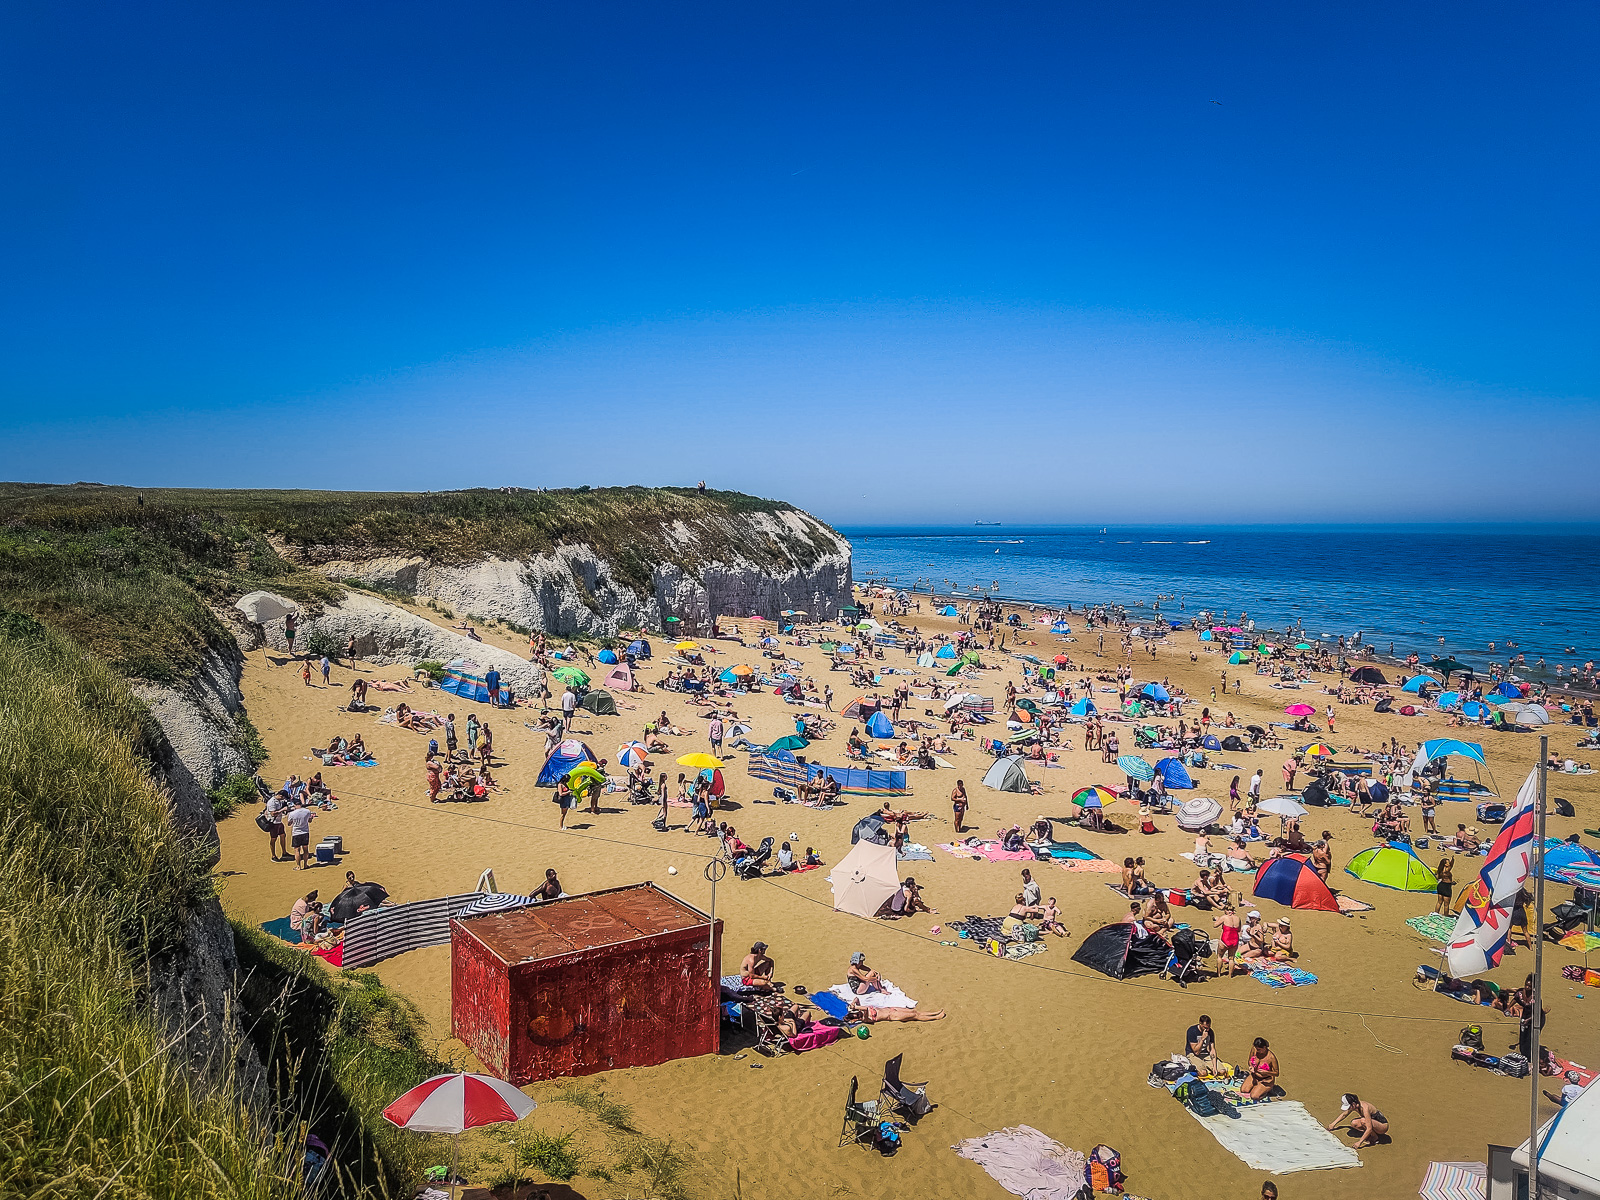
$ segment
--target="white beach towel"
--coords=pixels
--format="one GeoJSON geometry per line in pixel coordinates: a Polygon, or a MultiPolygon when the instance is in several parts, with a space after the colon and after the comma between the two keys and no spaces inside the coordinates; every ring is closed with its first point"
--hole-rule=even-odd
{"type": "Polygon", "coordinates": [[[1204,1118],[1186,1107],[1186,1111],[1210,1131],[1220,1144],[1252,1168],[1280,1174],[1364,1165],[1355,1151],[1325,1129],[1298,1101],[1276,1101],[1235,1108],[1204,1118]]]}
{"type": "Polygon", "coordinates": [[[850,1003],[865,1007],[894,1008],[915,1008],[917,1002],[907,996],[890,981],[883,981],[883,990],[858,994],[852,992],[847,984],[836,985],[828,990],[850,1003]]]}
{"type": "Polygon", "coordinates": [[[1086,1176],[1086,1160],[1083,1154],[1065,1146],[1032,1127],[1020,1125],[962,1141],[953,1147],[960,1156],[976,1162],[1007,1191],[1031,1200],[1073,1200],[1082,1190],[1086,1176]]]}

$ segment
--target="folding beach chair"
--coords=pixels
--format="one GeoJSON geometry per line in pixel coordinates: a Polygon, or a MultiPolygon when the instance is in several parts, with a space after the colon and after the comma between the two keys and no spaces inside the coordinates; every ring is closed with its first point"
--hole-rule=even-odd
{"type": "Polygon", "coordinates": [[[879,1100],[858,1101],[858,1079],[853,1076],[850,1081],[838,1147],[872,1143],[876,1138],[880,1121],[879,1100]]]}
{"type": "Polygon", "coordinates": [[[922,1117],[935,1106],[928,1099],[926,1093],[926,1082],[914,1085],[905,1084],[899,1077],[903,1054],[897,1055],[886,1062],[879,1102],[879,1109],[900,1113],[911,1120],[922,1117]]]}

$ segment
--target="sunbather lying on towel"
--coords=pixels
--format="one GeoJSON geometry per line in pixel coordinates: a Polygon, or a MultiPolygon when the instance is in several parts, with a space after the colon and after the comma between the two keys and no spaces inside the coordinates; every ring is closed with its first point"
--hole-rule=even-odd
{"type": "Polygon", "coordinates": [[[867,1024],[883,1022],[908,1022],[929,1021],[943,1019],[946,1015],[943,1009],[933,1012],[902,1008],[893,1008],[863,1007],[852,1005],[847,1009],[847,1019],[867,1024]]]}

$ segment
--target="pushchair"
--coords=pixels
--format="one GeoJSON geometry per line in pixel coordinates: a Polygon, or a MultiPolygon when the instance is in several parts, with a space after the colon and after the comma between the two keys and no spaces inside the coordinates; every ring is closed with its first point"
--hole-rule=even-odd
{"type": "Polygon", "coordinates": [[[1189,980],[1199,978],[1201,956],[1196,935],[1191,929],[1180,929],[1173,935],[1170,952],[1160,974],[1164,978],[1169,976],[1178,982],[1181,987],[1186,989],[1189,980]]]}
{"type": "Polygon", "coordinates": [[[738,878],[747,880],[762,877],[764,863],[772,857],[774,838],[770,836],[763,839],[759,846],[753,853],[736,859],[733,864],[734,873],[738,878]]]}

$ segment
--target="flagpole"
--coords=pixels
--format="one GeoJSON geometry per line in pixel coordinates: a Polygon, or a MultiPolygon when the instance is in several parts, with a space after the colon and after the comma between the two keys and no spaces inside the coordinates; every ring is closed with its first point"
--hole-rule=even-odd
{"type": "Polygon", "coordinates": [[[1534,962],[1530,1030],[1530,1081],[1529,1200],[1539,1200],[1539,1105],[1541,1070],[1541,1022],[1544,885],[1543,869],[1548,753],[1548,736],[1541,736],[1538,769],[1538,793],[1532,866],[1535,882],[1534,962]]]}

